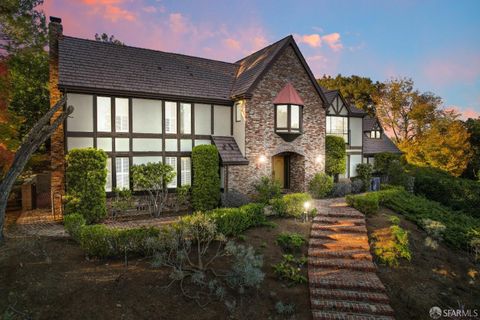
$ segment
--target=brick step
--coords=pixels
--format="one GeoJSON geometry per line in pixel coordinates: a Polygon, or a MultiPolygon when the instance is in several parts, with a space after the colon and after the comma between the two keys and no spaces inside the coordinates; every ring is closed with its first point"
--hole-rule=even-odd
{"type": "Polygon", "coordinates": [[[312,310],[313,320],[331,320],[335,319],[336,320],[395,320],[395,318],[390,316],[376,315],[356,314],[341,312],[332,311],[328,311],[312,310]]]}
{"type": "Polygon", "coordinates": [[[312,229],[311,231],[310,238],[314,238],[329,239],[341,241],[341,242],[353,240],[361,240],[368,241],[368,237],[365,230],[363,232],[344,230],[346,231],[337,231],[312,229]]]}
{"type": "Polygon", "coordinates": [[[333,212],[325,214],[321,214],[318,216],[321,216],[333,218],[344,218],[361,219],[363,218],[364,220],[365,216],[364,215],[357,211],[358,212],[347,213],[349,212],[341,212],[343,213],[333,212]]]}
{"type": "Polygon", "coordinates": [[[387,303],[390,301],[387,295],[383,293],[371,292],[358,291],[350,290],[332,289],[318,288],[314,288],[310,290],[310,296],[313,298],[329,299],[342,300],[355,301],[374,302],[379,303],[377,302],[387,303]]]}
{"type": "Polygon", "coordinates": [[[310,238],[309,243],[309,247],[313,248],[318,248],[336,251],[353,250],[362,250],[369,251],[370,249],[368,242],[364,239],[359,240],[357,241],[351,240],[347,242],[343,242],[331,241],[331,238],[310,238]]]}
{"type": "Polygon", "coordinates": [[[308,275],[310,286],[312,288],[322,288],[337,289],[361,291],[385,293],[386,289],[375,273],[362,271],[346,270],[342,271],[311,268],[309,268],[308,275]]]}
{"type": "Polygon", "coordinates": [[[372,256],[368,250],[350,250],[336,251],[325,249],[319,249],[315,248],[309,252],[309,256],[315,257],[334,258],[332,259],[339,258],[348,258],[358,260],[372,260],[372,256]]]}
{"type": "Polygon", "coordinates": [[[309,266],[320,268],[344,269],[375,272],[376,268],[375,264],[371,261],[362,260],[344,259],[317,258],[313,257],[309,257],[308,262],[309,266]]]}
{"type": "Polygon", "coordinates": [[[364,226],[346,225],[340,225],[336,224],[336,225],[317,224],[313,224],[311,228],[313,230],[327,230],[335,232],[340,232],[345,233],[343,232],[360,233],[366,233],[367,231],[366,227],[363,225],[364,226]]]}
{"type": "Polygon", "coordinates": [[[393,316],[394,312],[392,308],[387,304],[381,303],[370,303],[355,301],[334,300],[312,299],[312,309],[316,310],[325,311],[337,311],[349,313],[354,313],[367,314],[378,315],[393,316]]]}
{"type": "Polygon", "coordinates": [[[363,218],[359,219],[355,218],[350,219],[348,218],[337,218],[333,217],[317,216],[313,221],[322,224],[340,224],[345,225],[343,224],[356,225],[365,225],[365,219],[363,218]]]}

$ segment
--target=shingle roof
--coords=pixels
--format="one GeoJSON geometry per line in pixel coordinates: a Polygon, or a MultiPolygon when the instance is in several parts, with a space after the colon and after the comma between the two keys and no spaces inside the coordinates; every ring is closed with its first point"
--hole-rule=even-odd
{"type": "Polygon", "coordinates": [[[222,163],[226,165],[245,165],[249,163],[249,162],[242,154],[234,138],[229,136],[212,136],[213,143],[214,143],[218,150],[222,163]]]}
{"type": "Polygon", "coordinates": [[[237,69],[237,65],[230,63],[189,56],[152,50],[112,44],[64,36],[59,40],[59,87],[80,87],[156,94],[160,95],[175,96],[198,97],[208,99],[229,101],[234,79],[237,69]]]}
{"type": "Polygon", "coordinates": [[[380,139],[370,138],[366,132],[371,131],[374,127],[378,120],[376,118],[369,116],[363,117],[363,131],[362,135],[363,139],[363,152],[365,155],[374,154],[385,152],[398,153],[402,153],[397,147],[388,137],[383,131],[380,139]]]}
{"type": "Polygon", "coordinates": [[[335,98],[338,94],[339,93],[338,90],[333,90],[325,91],[324,89],[324,94],[327,99],[327,101],[329,104],[332,103],[335,98]]]}
{"type": "Polygon", "coordinates": [[[356,107],[355,105],[351,104],[347,107],[349,107],[351,113],[355,115],[365,115],[368,113],[366,112],[362,109],[356,107]]]}
{"type": "Polygon", "coordinates": [[[283,89],[279,92],[273,101],[273,104],[289,104],[304,105],[304,103],[300,96],[291,83],[287,83],[283,89]]]}

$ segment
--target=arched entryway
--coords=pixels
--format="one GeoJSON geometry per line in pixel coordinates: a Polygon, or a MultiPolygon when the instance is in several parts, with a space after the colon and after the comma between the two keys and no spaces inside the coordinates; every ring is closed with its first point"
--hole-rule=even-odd
{"type": "Polygon", "coordinates": [[[272,177],[274,180],[279,182],[282,187],[285,191],[298,192],[304,191],[305,181],[305,158],[303,155],[293,152],[280,152],[282,153],[275,154],[272,158],[272,177]]]}

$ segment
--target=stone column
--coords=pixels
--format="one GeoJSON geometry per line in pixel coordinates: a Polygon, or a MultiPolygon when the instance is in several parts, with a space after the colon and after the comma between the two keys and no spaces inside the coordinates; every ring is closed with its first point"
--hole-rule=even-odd
{"type": "MultiPolygon", "coordinates": [[[[56,218],[61,218],[63,214],[62,198],[65,193],[65,160],[64,137],[64,128],[61,124],[51,137],[51,186],[52,208],[52,212],[56,218]]],[[[54,17],[50,17],[49,30],[49,76],[50,106],[52,107],[61,99],[61,93],[58,87],[58,82],[59,72],[58,67],[59,63],[58,40],[63,34],[63,29],[60,18],[54,17]]],[[[58,111],[51,119],[51,123],[60,115],[62,111],[58,111]]]]}

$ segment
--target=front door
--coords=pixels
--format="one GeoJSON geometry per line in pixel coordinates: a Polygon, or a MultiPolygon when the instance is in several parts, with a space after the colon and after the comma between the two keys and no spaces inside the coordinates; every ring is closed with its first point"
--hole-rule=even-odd
{"type": "Polygon", "coordinates": [[[273,179],[279,182],[282,187],[282,188],[286,188],[286,179],[285,174],[286,170],[285,163],[285,157],[283,156],[274,156],[273,159],[273,179]]]}

